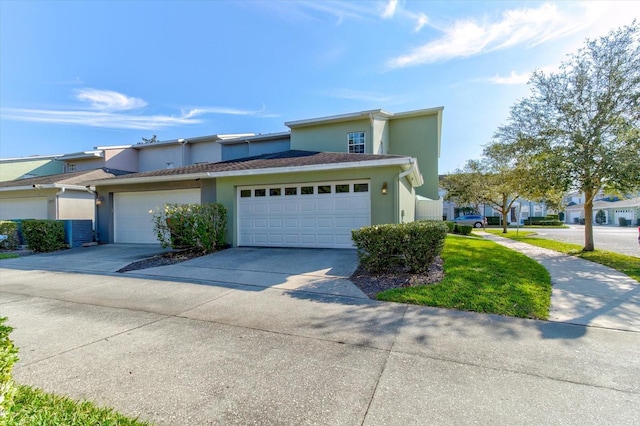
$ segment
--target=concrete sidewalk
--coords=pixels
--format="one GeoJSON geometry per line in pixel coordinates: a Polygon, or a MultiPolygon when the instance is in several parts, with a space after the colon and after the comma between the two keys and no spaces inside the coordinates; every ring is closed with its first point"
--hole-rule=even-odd
{"type": "Polygon", "coordinates": [[[496,424],[636,425],[640,403],[640,333],[381,302],[268,287],[236,285],[211,285],[143,279],[125,274],[109,275],[0,269],[0,315],[8,316],[20,357],[13,371],[16,381],[78,399],[84,398],[160,425],[247,424],[415,425],[434,424],[496,424]]]}
{"type": "Polygon", "coordinates": [[[485,232],[477,232],[481,235],[513,250],[520,252],[542,264],[549,271],[553,287],[549,321],[561,322],[572,324],[585,325],[640,332],[640,283],[624,274],[609,267],[561,253],[505,238],[485,232]]]}

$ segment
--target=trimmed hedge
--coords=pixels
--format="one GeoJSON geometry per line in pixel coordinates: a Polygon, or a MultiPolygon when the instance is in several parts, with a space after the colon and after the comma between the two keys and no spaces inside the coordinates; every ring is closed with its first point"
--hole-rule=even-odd
{"type": "MultiPolygon", "coordinates": [[[[544,220],[534,220],[532,221],[532,225],[537,226],[562,226],[565,224],[564,223],[556,219],[546,219],[544,220]]],[[[527,222],[524,223],[527,224],[527,222]]]]}
{"type": "Polygon", "coordinates": [[[455,222],[451,221],[450,221],[445,222],[445,223],[447,227],[448,232],[450,233],[454,233],[456,228],[456,226],[455,222]]]}
{"type": "Polygon", "coordinates": [[[206,203],[204,204],[166,204],[161,211],[152,212],[153,218],[154,230],[162,247],[181,248],[194,248],[205,253],[215,252],[226,244],[227,209],[220,203],[206,203]]]}
{"type": "Polygon", "coordinates": [[[455,233],[462,235],[470,235],[473,229],[474,229],[473,226],[469,225],[463,225],[457,224],[456,226],[455,233]]]}
{"type": "Polygon", "coordinates": [[[16,389],[15,385],[12,379],[12,372],[13,366],[18,360],[18,350],[14,345],[9,336],[13,328],[4,324],[8,319],[5,317],[0,317],[0,424],[4,424],[7,415],[13,405],[13,400],[16,389]]]}
{"type": "Polygon", "coordinates": [[[466,235],[470,235],[473,229],[473,226],[467,225],[456,224],[456,223],[451,221],[447,221],[443,223],[445,223],[447,228],[447,233],[466,235]]]}
{"type": "Polygon", "coordinates": [[[0,248],[10,250],[16,250],[20,242],[18,232],[18,223],[11,221],[0,221],[0,235],[6,235],[8,238],[5,240],[0,242],[0,248]]]}
{"type": "Polygon", "coordinates": [[[399,267],[405,268],[410,272],[425,272],[436,257],[440,255],[443,249],[447,231],[447,225],[441,221],[419,221],[410,223],[378,225],[365,227],[352,231],[352,236],[361,265],[372,272],[390,272],[399,267]]]}
{"type": "Polygon", "coordinates": [[[24,220],[22,223],[25,240],[28,248],[36,252],[47,252],[59,250],[66,247],[64,229],[64,225],[62,221],[48,220],[24,220]]]}

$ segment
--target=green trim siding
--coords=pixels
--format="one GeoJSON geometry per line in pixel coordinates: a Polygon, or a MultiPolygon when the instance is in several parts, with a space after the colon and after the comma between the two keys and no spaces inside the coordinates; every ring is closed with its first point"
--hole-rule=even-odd
{"type": "Polygon", "coordinates": [[[397,222],[404,223],[413,222],[415,219],[415,191],[407,181],[407,180],[401,177],[399,184],[398,199],[399,197],[399,211],[398,209],[399,218],[397,222]]]}
{"type": "Polygon", "coordinates": [[[0,168],[0,181],[8,181],[20,178],[26,174],[31,174],[37,177],[63,173],[64,162],[48,159],[45,160],[36,160],[22,161],[18,160],[14,161],[2,161],[0,168]]]}
{"type": "Polygon", "coordinates": [[[438,190],[438,150],[439,126],[438,114],[427,116],[420,116],[389,120],[389,154],[407,155],[418,159],[418,165],[424,179],[424,184],[416,189],[416,194],[433,199],[439,199],[438,190]]]}
{"type": "Polygon", "coordinates": [[[290,145],[292,150],[303,150],[327,152],[348,152],[347,141],[347,134],[351,132],[365,132],[365,153],[372,153],[372,131],[371,124],[369,119],[358,120],[314,126],[312,127],[294,128],[291,132],[291,140],[290,145]]]}

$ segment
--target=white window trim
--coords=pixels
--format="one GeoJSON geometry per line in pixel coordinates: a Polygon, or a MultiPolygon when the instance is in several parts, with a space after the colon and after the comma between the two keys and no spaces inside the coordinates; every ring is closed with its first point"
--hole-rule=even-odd
{"type": "Polygon", "coordinates": [[[366,153],[366,131],[357,131],[355,132],[351,132],[347,133],[347,153],[366,153]],[[361,147],[362,151],[356,150],[355,147],[361,147]],[[352,143],[352,141],[357,141],[357,143],[352,143]]]}

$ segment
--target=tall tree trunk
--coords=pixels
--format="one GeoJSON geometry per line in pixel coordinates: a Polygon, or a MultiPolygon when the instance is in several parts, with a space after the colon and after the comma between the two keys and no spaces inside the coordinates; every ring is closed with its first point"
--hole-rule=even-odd
{"type": "Polygon", "coordinates": [[[585,220],[585,226],[584,230],[585,234],[585,245],[583,251],[594,251],[593,226],[593,191],[585,191],[585,202],[584,206],[585,220]]]}
{"type": "Polygon", "coordinates": [[[508,215],[508,211],[503,209],[502,213],[502,217],[503,233],[507,233],[507,227],[508,221],[507,217],[508,215]]]}

